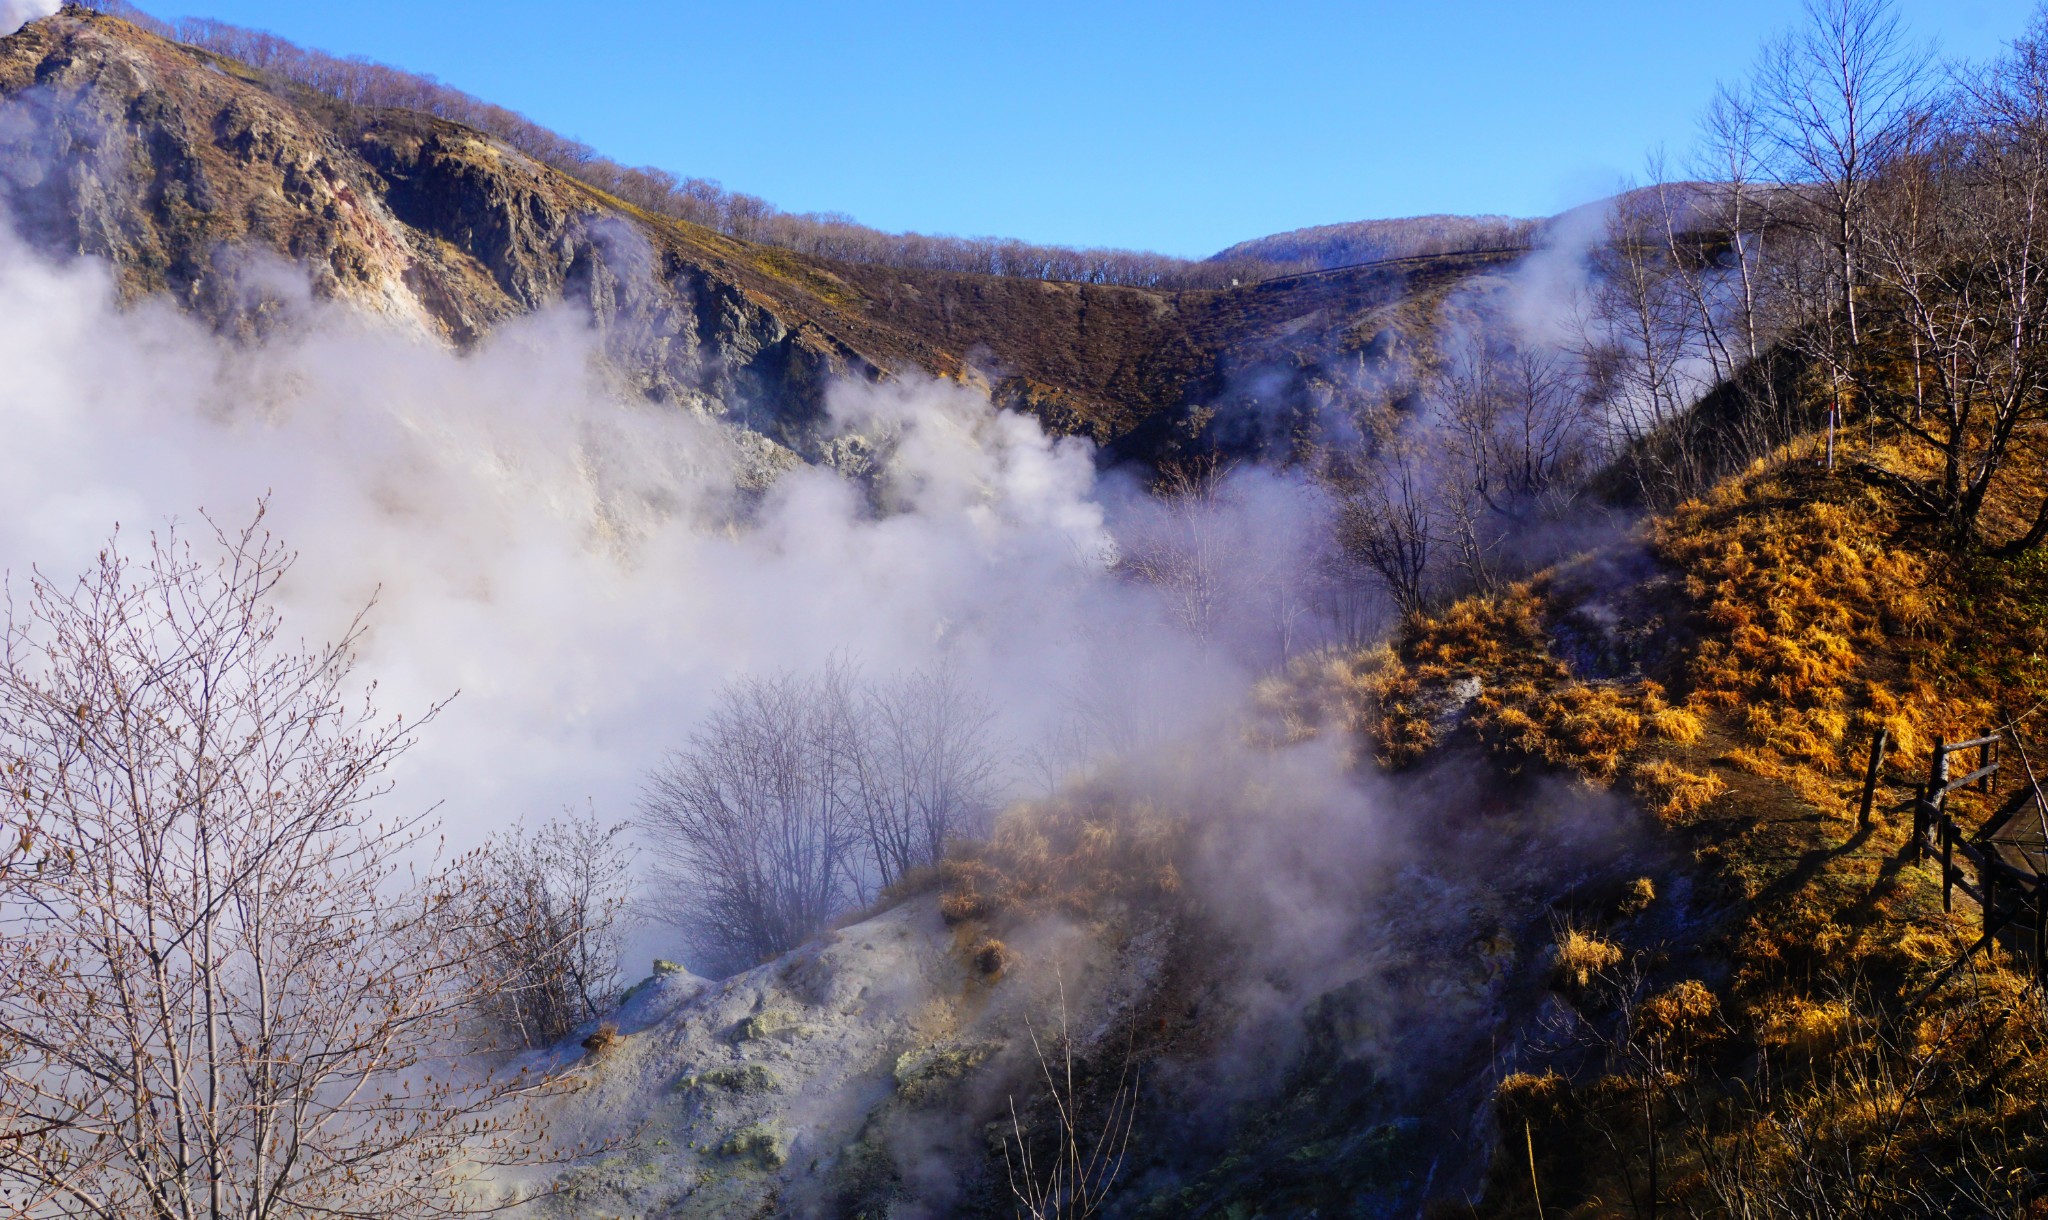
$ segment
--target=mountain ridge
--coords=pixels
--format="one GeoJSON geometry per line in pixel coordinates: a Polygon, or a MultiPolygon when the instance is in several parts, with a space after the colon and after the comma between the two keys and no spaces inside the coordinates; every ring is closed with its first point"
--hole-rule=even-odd
{"type": "Polygon", "coordinates": [[[1451,255],[1396,267],[1358,268],[1215,290],[1173,291],[850,263],[754,243],[635,206],[455,122],[412,111],[359,107],[276,81],[229,58],[162,38],[120,18],[73,5],[0,42],[0,96],[14,115],[0,132],[0,197],[39,249],[108,258],[129,297],[162,292],[229,333],[258,334],[279,306],[236,269],[236,254],[274,255],[305,269],[316,296],[343,299],[466,348],[512,317],[562,303],[588,311],[623,386],[639,395],[727,417],[815,461],[821,454],[822,393],[833,378],[922,372],[985,384],[999,405],[1029,411],[1057,433],[1088,435],[1117,459],[1151,463],[1186,454],[1279,443],[1320,405],[1415,287],[1436,291],[1512,261],[1512,254],[1451,255]]]}

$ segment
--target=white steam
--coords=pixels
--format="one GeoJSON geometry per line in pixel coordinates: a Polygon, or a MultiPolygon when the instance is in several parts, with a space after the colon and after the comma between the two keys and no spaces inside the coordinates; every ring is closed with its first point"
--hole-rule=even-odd
{"type": "Polygon", "coordinates": [[[412,715],[460,690],[408,761],[397,797],[414,809],[438,801],[456,843],[472,842],[492,828],[590,800],[606,818],[629,817],[643,773],[689,732],[723,682],[741,672],[812,668],[846,656],[879,675],[931,664],[942,654],[1002,707],[1005,736],[1021,750],[1052,740],[1096,692],[1147,692],[1151,731],[1174,731],[1219,715],[1245,684],[1220,648],[1192,646],[1148,592],[1113,573],[1112,500],[1098,485],[1091,452],[948,382],[843,383],[829,397],[835,424],[874,440],[886,473],[872,490],[825,469],[794,469],[753,500],[734,490],[746,452],[720,425],[612,396],[595,373],[593,332],[567,310],[507,324],[481,352],[463,357],[335,306],[298,301],[298,322],[254,349],[228,343],[159,300],[119,308],[109,268],[92,260],[52,264],[9,241],[0,249],[0,488],[0,567],[19,577],[32,563],[61,578],[91,559],[117,521],[131,537],[206,513],[234,527],[269,496],[269,526],[302,556],[281,594],[291,634],[328,640],[375,595],[362,665],[384,708],[412,715]]]}
{"type": "Polygon", "coordinates": [[[16,33],[28,22],[57,14],[61,6],[61,0],[0,0],[0,38],[16,33]]]}

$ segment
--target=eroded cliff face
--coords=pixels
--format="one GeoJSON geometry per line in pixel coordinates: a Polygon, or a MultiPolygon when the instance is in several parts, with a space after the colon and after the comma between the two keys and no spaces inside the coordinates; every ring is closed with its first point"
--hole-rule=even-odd
{"type": "Polygon", "coordinates": [[[297,284],[462,346],[474,343],[508,318],[563,303],[586,311],[623,389],[732,419],[802,452],[813,451],[822,387],[833,375],[872,373],[904,362],[867,356],[836,334],[822,312],[735,260],[737,243],[630,210],[476,132],[406,111],[364,111],[305,94],[287,95],[236,63],[160,39],[121,21],[72,9],[0,41],[0,201],[18,230],[43,252],[106,257],[129,296],[163,292],[229,333],[255,340],[286,319],[297,284]]]}

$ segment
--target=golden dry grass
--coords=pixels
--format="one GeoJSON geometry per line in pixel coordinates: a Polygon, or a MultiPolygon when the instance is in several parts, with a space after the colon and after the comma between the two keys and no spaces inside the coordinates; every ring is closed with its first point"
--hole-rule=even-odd
{"type": "Polygon", "coordinates": [[[1852,1013],[1847,1001],[1840,998],[1821,1000],[1795,995],[1769,1006],[1760,1014],[1757,1034],[1760,1045],[1791,1051],[1811,1058],[1842,1047],[1852,1031],[1852,1013]]]}
{"type": "Polygon", "coordinates": [[[1012,959],[1010,953],[1003,941],[992,937],[984,937],[972,950],[972,961],[977,971],[984,977],[994,977],[1000,975],[1012,959]]]}
{"type": "MultiPolygon", "coordinates": [[[[1696,944],[1638,946],[1636,929],[1673,927],[1646,877],[1609,907],[1625,923],[1562,927],[1550,952],[1551,980],[1572,1003],[1596,1008],[1671,950],[1686,955],[1639,998],[1638,1032],[1665,1050],[1655,1073],[1589,1067],[1581,1080],[1541,1068],[1508,1076],[1497,1090],[1501,1118],[1532,1124],[1540,1171],[1561,1174],[1570,1214],[1607,1215],[1629,1196],[1616,1170],[1582,1134],[1593,1116],[1638,1132],[1644,1086],[1747,1116],[1709,1133],[1683,1132],[1677,1107],[1659,1110],[1674,1205],[1702,1203],[1700,1167],[1719,1154],[1754,1156],[1751,1171],[1773,1180],[1812,1152],[1786,1133],[1804,1131],[1895,1176],[1953,1154],[1967,1140],[2000,1141],[2048,1177],[2048,1128],[2023,1100],[2048,1087],[2048,1023],[2040,1019],[2040,993],[2002,950],[1954,969],[1976,937],[1974,910],[1944,915],[1931,873],[1895,862],[1905,831],[1893,814],[1861,833],[1852,821],[1869,737],[1882,726],[1895,746],[1879,806],[1896,802],[1926,763],[1932,741],[1974,735],[1996,721],[1995,708],[2032,706],[2048,688],[2048,634],[2048,565],[1952,564],[1921,543],[1886,497],[1848,477],[1824,475],[1799,451],[1756,467],[1650,526],[1647,542],[1674,579],[1657,589],[1674,644],[1644,676],[1606,681],[1575,672],[1552,646],[1568,585],[1550,574],[1410,620],[1393,646],[1305,659],[1258,690],[1262,739],[1281,744],[1332,731],[1348,735],[1360,765],[1408,766],[1439,747],[1458,686],[1478,680],[1464,723],[1503,771],[1553,771],[1632,793],[1694,863],[1696,944]],[[1913,1112],[1877,1076],[1918,1072],[1913,1112]],[[1755,1091],[1768,1064],[1768,1101],[1755,1091]]],[[[1069,799],[1014,813],[987,848],[946,863],[944,909],[970,947],[1007,911],[1087,909],[1133,892],[1172,893],[1174,818],[1069,799]]],[[[1967,793],[1957,803],[1966,818],[1987,803],[1967,793]]]]}
{"type": "Polygon", "coordinates": [[[1555,977],[1565,986],[1580,989],[1588,987],[1596,977],[1620,964],[1625,956],[1620,946],[1589,929],[1568,925],[1559,930],[1550,956],[1555,977]]]}
{"type": "Polygon", "coordinates": [[[1973,735],[1996,718],[1989,700],[1955,688],[1940,673],[1939,575],[1936,560],[1896,539],[1900,524],[1896,512],[1878,491],[1839,480],[1814,487],[1785,477],[1781,468],[1765,468],[1723,485],[1708,499],[1686,504],[1655,527],[1658,552],[1684,574],[1686,593],[1705,630],[1688,668],[1686,708],[1700,715],[1718,714],[1737,731],[1742,743],[1723,757],[1747,772],[1796,784],[1800,795],[1831,814],[1845,815],[1856,772],[1873,732],[1887,728],[1900,766],[1923,765],[1932,737],[1973,735]]]}
{"type": "MultiPolygon", "coordinates": [[[[1547,575],[1410,622],[1394,653],[1371,662],[1372,712],[1323,720],[1380,735],[1375,752],[1397,766],[1426,753],[1438,728],[1433,692],[1460,678],[1481,682],[1470,724],[1507,770],[1535,766],[1627,788],[1674,833],[1737,913],[1707,945],[1725,963],[1721,983],[1682,978],[1642,1000],[1639,1030],[1673,1048],[1657,1089],[1711,1093],[1771,1062],[1770,1100],[1738,1090],[1727,1100],[1752,1122],[1682,1137],[1677,1109],[1664,1113],[1666,1149],[1685,1148],[1672,1190],[1697,1202],[1704,1162],[1747,1147],[1760,1181],[1791,1173],[1815,1151],[1786,1133],[1800,1131],[1882,1179],[1922,1172],[1976,1140],[2048,1173],[2048,1125],[2019,1099],[2048,1081],[2039,991],[2003,950],[1959,964],[1977,937],[1974,909],[1943,915],[1933,873],[1892,863],[1904,840],[1904,818],[1883,813],[1867,835],[1853,824],[1869,740],[1882,727],[1894,743],[1879,807],[1897,802],[1925,767],[1933,740],[1974,736],[2048,690],[2048,561],[1954,560],[1927,546],[1886,495],[1844,475],[1826,476],[1797,448],[1652,523],[1649,545],[1677,580],[1662,615],[1686,634],[1651,680],[1597,681],[1575,673],[1553,651],[1549,626],[1561,612],[1547,575]],[[1886,1074],[1911,1074],[1919,1091],[1907,1107],[1886,1074]]],[[[1572,1136],[1595,1114],[1639,1123],[1641,1085],[1595,1072],[1582,1081],[1521,1072],[1499,1088],[1502,1119],[1531,1118],[1543,1171],[1577,1182],[1581,1200],[1628,1198],[1619,1173],[1572,1136]]],[[[1627,960],[1609,934],[1566,927],[1552,952],[1556,982],[1577,993],[1627,960]]],[[[1962,793],[1956,804],[1966,823],[1989,803],[1962,793]]],[[[1626,918],[1648,907],[1626,895],[1615,909],[1626,918]]],[[[1613,1214],[1587,1201],[1574,1214],[1613,1214]]]]}
{"type": "MultiPolygon", "coordinates": [[[[1421,756],[1434,744],[1429,719],[1422,714],[1422,683],[1401,662],[1392,645],[1382,644],[1365,650],[1327,650],[1294,660],[1285,672],[1262,681],[1254,691],[1254,704],[1264,719],[1254,735],[1268,744],[1293,744],[1333,727],[1361,749],[1377,747],[1380,762],[1399,764],[1421,756]]],[[[1353,761],[1367,761],[1362,754],[1353,761]]]]}
{"type": "Polygon", "coordinates": [[[1625,918],[1633,917],[1648,909],[1655,902],[1657,895],[1655,884],[1652,878],[1646,876],[1634,879],[1629,885],[1617,906],[1617,914],[1625,918]]]}
{"type": "Polygon", "coordinates": [[[1663,758],[1636,763],[1632,773],[1636,789],[1659,816],[1671,824],[1683,823],[1702,810],[1728,789],[1726,781],[1710,771],[1691,771],[1663,758]]]}
{"type": "Polygon", "coordinates": [[[1644,1001],[1639,1018],[1643,1031],[1659,1037],[1678,1039],[1696,1043],[1712,1035],[1719,1012],[1719,999],[1700,979],[1686,979],[1644,1001]]]}
{"type": "Polygon", "coordinates": [[[1496,1087],[1496,1103],[1503,1118],[1524,1120],[1550,1117],[1566,1099],[1570,1091],[1569,1082],[1554,1070],[1547,1069],[1541,1073],[1513,1072],[1504,1077],[1496,1087]]]}
{"type": "Polygon", "coordinates": [[[581,1046],[593,1058],[602,1056],[624,1040],[615,1022],[607,1021],[600,1024],[594,1032],[582,1041],[581,1046]]]}
{"type": "Polygon", "coordinates": [[[1184,820],[1148,802],[1130,800],[1106,784],[1099,790],[1083,785],[1053,799],[1019,805],[1004,812],[987,842],[958,841],[936,868],[940,915],[955,934],[956,946],[981,977],[998,976],[1013,960],[1010,950],[988,931],[992,927],[1047,913],[1100,921],[1129,906],[1169,904],[1182,889],[1176,857],[1187,841],[1184,820]]]}

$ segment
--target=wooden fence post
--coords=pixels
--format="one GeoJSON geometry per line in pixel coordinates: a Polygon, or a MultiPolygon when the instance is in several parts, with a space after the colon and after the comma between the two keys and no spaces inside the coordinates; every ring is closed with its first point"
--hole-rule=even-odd
{"type": "MultiPolygon", "coordinates": [[[[1991,740],[1987,741],[1980,752],[1979,769],[1987,768],[1998,761],[1998,739],[1994,736],[1991,740]]],[[[1987,772],[1978,782],[1979,792],[1990,792],[1993,776],[1987,772]]]]}
{"type": "Polygon", "coordinates": [[[1877,784],[1889,743],[1888,727],[1880,726],[1873,738],[1869,758],[1862,797],[1859,819],[1859,828],[1866,829],[1870,827],[1877,784]]]}
{"type": "Polygon", "coordinates": [[[1908,853],[1908,859],[1916,863],[1926,858],[1926,836],[1930,824],[1938,818],[1940,803],[1944,798],[1948,769],[1946,745],[1943,739],[1937,738],[1932,749],[1929,778],[1915,807],[1913,834],[1908,853]]]}
{"type": "Polygon", "coordinates": [[[1952,911],[1952,896],[1955,877],[1953,858],[1953,846],[1958,833],[1946,816],[1935,817],[1935,832],[1941,844],[1941,861],[1943,908],[1945,913],[1952,911]]]}

